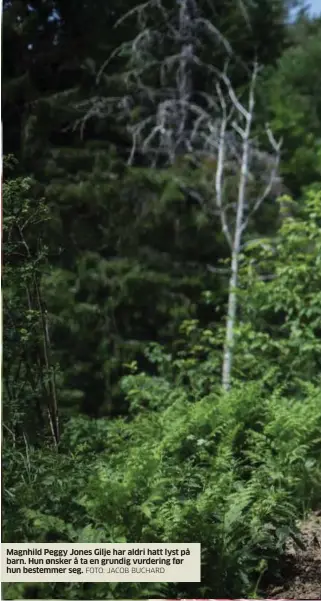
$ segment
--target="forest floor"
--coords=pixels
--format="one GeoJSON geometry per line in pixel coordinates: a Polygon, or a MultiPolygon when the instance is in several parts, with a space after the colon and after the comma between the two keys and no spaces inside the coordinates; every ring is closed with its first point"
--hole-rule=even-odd
{"type": "Polygon", "coordinates": [[[321,600],[321,511],[309,515],[307,519],[303,521],[300,527],[304,549],[301,549],[292,543],[288,545],[287,551],[284,564],[281,569],[281,576],[278,582],[276,582],[268,589],[266,597],[274,599],[309,600],[321,600]]]}

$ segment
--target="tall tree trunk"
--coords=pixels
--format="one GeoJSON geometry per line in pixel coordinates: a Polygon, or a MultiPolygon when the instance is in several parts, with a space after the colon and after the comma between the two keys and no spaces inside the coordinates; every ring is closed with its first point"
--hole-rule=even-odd
{"type": "Polygon", "coordinates": [[[238,281],[238,267],[239,259],[238,252],[233,252],[231,262],[231,275],[229,283],[227,318],[225,340],[223,357],[222,376],[222,385],[224,390],[228,391],[230,387],[234,342],[234,332],[236,319],[237,305],[237,292],[236,292],[238,281]]]}
{"type": "Polygon", "coordinates": [[[245,203],[247,184],[249,173],[249,160],[250,140],[255,100],[254,99],[254,93],[257,71],[255,66],[252,76],[249,99],[248,109],[244,110],[245,126],[242,135],[243,140],[242,149],[242,155],[240,175],[238,190],[237,208],[233,242],[231,252],[231,275],[229,284],[227,318],[222,370],[222,386],[225,391],[229,390],[231,383],[231,377],[235,338],[235,329],[237,310],[237,290],[239,271],[239,262],[243,233],[246,225],[245,216],[245,203]]]}

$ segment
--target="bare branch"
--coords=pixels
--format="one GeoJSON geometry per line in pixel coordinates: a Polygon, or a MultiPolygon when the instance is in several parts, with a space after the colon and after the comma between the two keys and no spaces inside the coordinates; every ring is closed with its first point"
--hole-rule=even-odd
{"type": "Polygon", "coordinates": [[[221,103],[222,111],[222,117],[219,136],[219,142],[217,162],[215,181],[216,201],[217,207],[219,208],[222,227],[223,232],[231,249],[233,244],[232,240],[232,236],[227,222],[226,213],[224,206],[223,193],[223,188],[224,166],[226,155],[226,132],[227,126],[226,103],[220,86],[217,82],[217,92],[221,103]]]}
{"type": "Polygon", "coordinates": [[[245,137],[245,133],[243,129],[238,125],[236,121],[233,121],[231,124],[234,130],[239,134],[242,139],[243,141],[245,137]]]}
{"type": "Polygon", "coordinates": [[[215,274],[230,275],[230,268],[219,268],[208,264],[206,267],[208,271],[215,274]]]}
{"type": "Polygon", "coordinates": [[[277,142],[270,127],[266,124],[266,129],[267,135],[273,150],[274,150],[274,156],[273,165],[269,177],[268,181],[262,193],[258,197],[255,202],[252,208],[243,224],[242,228],[243,232],[248,226],[250,218],[256,213],[266,199],[270,194],[277,179],[278,172],[279,168],[280,158],[280,154],[282,143],[282,139],[277,142]]]}
{"type": "Polygon", "coordinates": [[[232,56],[233,55],[233,51],[232,47],[230,43],[227,39],[208,19],[200,18],[196,21],[204,26],[204,27],[213,37],[218,39],[219,41],[224,47],[228,54],[228,55],[232,56]]]}
{"type": "Polygon", "coordinates": [[[153,4],[153,2],[149,1],[148,2],[140,4],[141,5],[136,6],[132,9],[131,9],[119,18],[116,23],[114,27],[117,28],[132,16],[134,15],[139,17],[138,18],[139,22],[141,22],[140,20],[144,14],[144,13],[149,6],[153,4]]]}
{"type": "Polygon", "coordinates": [[[242,104],[237,97],[233,88],[230,80],[226,74],[222,72],[221,76],[228,90],[229,95],[233,104],[235,108],[245,119],[249,119],[249,113],[242,104]]]}

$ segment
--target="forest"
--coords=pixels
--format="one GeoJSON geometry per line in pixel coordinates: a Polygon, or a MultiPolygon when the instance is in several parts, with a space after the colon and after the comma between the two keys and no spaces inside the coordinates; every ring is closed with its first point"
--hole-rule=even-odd
{"type": "Polygon", "coordinates": [[[3,542],[200,542],[202,550],[202,583],[10,583],[3,586],[3,599],[102,599],[284,597],[300,599],[320,599],[321,486],[321,17],[312,16],[303,3],[281,0],[155,0],[3,0],[2,120],[3,124],[2,247],[3,356],[2,393],[3,542]],[[306,525],[310,523],[317,552],[308,558],[306,525]],[[298,549],[289,561],[289,544],[298,549]]]}

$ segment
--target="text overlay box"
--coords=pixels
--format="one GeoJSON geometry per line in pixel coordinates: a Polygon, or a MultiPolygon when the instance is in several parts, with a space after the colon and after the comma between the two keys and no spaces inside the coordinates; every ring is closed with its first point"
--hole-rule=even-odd
{"type": "Polygon", "coordinates": [[[200,543],[114,543],[103,544],[89,543],[14,543],[1,545],[2,577],[2,582],[201,582],[200,557],[200,543]]]}

